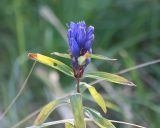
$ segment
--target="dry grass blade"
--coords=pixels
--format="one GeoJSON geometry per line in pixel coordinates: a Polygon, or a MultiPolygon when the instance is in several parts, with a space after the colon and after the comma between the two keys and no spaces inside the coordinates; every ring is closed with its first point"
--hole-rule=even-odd
{"type": "MultiPolygon", "coordinates": [[[[51,122],[43,123],[43,124],[38,127],[41,128],[54,125],[67,123],[68,122],[74,122],[74,119],[66,119],[64,120],[60,120],[51,122]]],[[[121,121],[112,120],[108,120],[111,121],[113,123],[115,123],[124,124],[132,126],[139,128],[147,128],[139,125],[134,124],[121,121]]],[[[93,120],[88,118],[85,118],[85,122],[93,122],[93,120]]],[[[31,127],[26,127],[29,128],[36,128],[36,126],[29,126],[31,127]]]]}
{"type": "Polygon", "coordinates": [[[20,121],[11,128],[18,128],[24,123],[30,119],[34,116],[38,114],[40,112],[41,108],[33,112],[20,121]]]}
{"type": "Polygon", "coordinates": [[[133,70],[142,68],[153,64],[160,63],[160,59],[152,61],[151,61],[138,65],[134,67],[128,68],[124,70],[119,71],[117,74],[121,74],[126,73],[133,70]]]}
{"type": "Polygon", "coordinates": [[[113,120],[108,120],[111,121],[113,123],[124,124],[132,126],[139,128],[147,128],[139,125],[126,122],[113,120]]]}
{"type": "Polygon", "coordinates": [[[0,120],[2,120],[5,115],[6,115],[13,105],[17,100],[21,94],[24,89],[29,78],[33,70],[36,63],[36,60],[33,64],[31,69],[27,77],[22,85],[22,86],[19,91],[15,98],[14,98],[5,110],[0,117],[0,120]]]}

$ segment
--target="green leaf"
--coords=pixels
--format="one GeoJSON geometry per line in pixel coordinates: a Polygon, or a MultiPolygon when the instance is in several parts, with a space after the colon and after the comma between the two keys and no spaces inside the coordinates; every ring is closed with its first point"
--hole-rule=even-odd
{"type": "Polygon", "coordinates": [[[94,122],[101,128],[116,128],[109,120],[103,117],[102,117],[100,113],[92,109],[85,107],[84,110],[87,114],[88,117],[89,115],[89,118],[93,119],[94,122]]]}
{"type": "Polygon", "coordinates": [[[52,58],[39,54],[30,53],[28,54],[29,58],[34,60],[39,61],[39,62],[49,66],[62,72],[65,73],[65,74],[73,77],[73,72],[71,68],[62,62],[52,58]]]}
{"type": "MultiPolygon", "coordinates": [[[[113,61],[118,59],[112,59],[108,57],[102,55],[94,54],[89,54],[88,52],[83,56],[86,58],[90,58],[102,60],[109,61],[113,61]]],[[[70,59],[71,59],[71,56],[69,54],[65,53],[54,52],[50,54],[54,55],[65,58],[70,59]]],[[[84,59],[84,58],[83,57],[83,59],[84,59]]]]}
{"type": "Polygon", "coordinates": [[[61,57],[69,59],[71,59],[71,56],[70,55],[65,53],[64,53],[55,52],[51,53],[51,55],[55,55],[61,57]]]}
{"type": "Polygon", "coordinates": [[[82,86],[86,87],[89,91],[91,95],[95,101],[101,108],[104,112],[105,114],[107,112],[106,105],[106,104],[102,96],[96,91],[95,87],[91,86],[88,84],[84,82],[82,82],[81,81],[80,86],[82,86]]]}
{"type": "Polygon", "coordinates": [[[67,103],[67,101],[64,97],[63,99],[58,99],[51,102],[44,106],[37,117],[34,123],[34,125],[41,125],[48,117],[55,108],[59,105],[63,103],[67,103]]]}
{"type": "Polygon", "coordinates": [[[135,84],[134,84],[123,77],[118,75],[113,74],[105,72],[90,72],[86,73],[83,77],[86,77],[98,79],[102,79],[115,83],[123,84],[124,85],[135,86],[135,84]]]}
{"type": "Polygon", "coordinates": [[[74,128],[74,125],[72,123],[68,122],[65,123],[65,128],[74,128]]]}
{"type": "Polygon", "coordinates": [[[84,119],[83,107],[82,102],[82,98],[81,94],[77,93],[75,94],[70,97],[70,101],[74,117],[75,121],[75,127],[78,128],[86,128],[86,125],[84,119]]]}
{"type": "Polygon", "coordinates": [[[91,58],[96,59],[98,59],[108,61],[114,61],[118,59],[112,59],[102,55],[95,54],[91,54],[91,58]]]}

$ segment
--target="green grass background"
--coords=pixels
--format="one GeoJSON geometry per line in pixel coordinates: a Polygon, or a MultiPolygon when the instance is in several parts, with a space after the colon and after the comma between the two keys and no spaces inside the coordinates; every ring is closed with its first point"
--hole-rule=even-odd
{"type": "MultiPolygon", "coordinates": [[[[85,20],[88,25],[93,25],[95,28],[95,40],[92,52],[119,59],[115,62],[108,62],[93,60],[93,64],[100,70],[115,73],[119,71],[133,66],[160,58],[160,2],[157,0],[33,0],[1,0],[0,5],[0,114],[2,113],[18,92],[29,71],[33,62],[27,58],[27,52],[36,52],[48,55],[53,51],[64,52],[68,52],[68,47],[65,41],[54,26],[49,23],[45,18],[40,15],[40,9],[45,6],[52,10],[66,30],[66,23],[73,21],[75,22],[85,20]]],[[[151,128],[158,128],[160,125],[160,64],[156,64],[126,73],[122,75],[134,82],[137,86],[133,88],[113,84],[113,89],[123,101],[125,103],[124,108],[127,104],[126,110],[130,108],[130,113],[119,111],[119,112],[109,109],[108,114],[104,115],[110,119],[123,120],[142,125],[151,128]]],[[[51,91],[46,85],[47,79],[43,80],[35,74],[35,69],[32,74],[23,93],[0,123],[0,127],[5,128],[9,128],[14,125],[28,115],[51,100],[51,91]]],[[[72,79],[58,72],[60,76],[60,84],[65,92],[69,92],[75,88],[74,83],[72,79]]],[[[98,91],[101,92],[106,99],[111,101],[115,104],[117,104],[114,99],[109,97],[108,93],[104,91],[100,85],[96,85],[98,91]]],[[[36,68],[38,67],[48,74],[49,73],[55,71],[40,64],[36,64],[36,68]]],[[[19,127],[24,127],[32,124],[34,118],[32,118],[19,127]]],[[[54,112],[50,120],[58,120],[58,113],[54,112]]],[[[68,61],[61,59],[64,63],[71,64],[68,61]]],[[[129,126],[119,125],[115,125],[121,128],[129,126]]],[[[122,106],[117,105],[120,110],[122,106]]],[[[100,110],[96,105],[95,109],[100,110]]]]}

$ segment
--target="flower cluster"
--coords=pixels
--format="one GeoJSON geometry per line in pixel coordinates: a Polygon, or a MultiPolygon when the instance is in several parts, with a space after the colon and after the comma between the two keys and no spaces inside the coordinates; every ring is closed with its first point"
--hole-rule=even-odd
{"type": "Polygon", "coordinates": [[[91,54],[92,54],[92,44],[94,40],[94,27],[92,26],[87,27],[84,21],[76,23],[72,22],[68,25],[68,33],[69,47],[72,60],[72,65],[74,73],[74,75],[76,78],[80,78],[83,74],[85,68],[90,62],[91,61],[90,58],[86,58],[85,63],[82,65],[81,66],[78,62],[78,58],[85,55],[87,52],[91,54]]]}

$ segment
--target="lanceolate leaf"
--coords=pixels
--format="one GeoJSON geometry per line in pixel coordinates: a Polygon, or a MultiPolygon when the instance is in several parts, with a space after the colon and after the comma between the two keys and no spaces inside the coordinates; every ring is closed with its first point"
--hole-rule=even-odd
{"type": "Polygon", "coordinates": [[[65,128],[74,128],[74,125],[72,123],[68,122],[66,123],[65,124],[65,128]]]}
{"type": "Polygon", "coordinates": [[[91,53],[91,58],[96,59],[104,60],[109,61],[113,61],[118,59],[112,59],[102,55],[92,54],[91,53]]]}
{"type": "Polygon", "coordinates": [[[123,84],[124,85],[135,86],[135,84],[134,84],[123,77],[118,75],[113,74],[105,72],[89,72],[85,74],[84,77],[86,77],[98,79],[104,79],[111,82],[116,83],[123,84]]]}
{"type": "Polygon", "coordinates": [[[84,110],[87,114],[89,117],[89,118],[93,119],[94,122],[101,128],[116,128],[110,121],[105,118],[102,117],[101,114],[92,109],[85,107],[84,110]]]}
{"type": "Polygon", "coordinates": [[[66,99],[57,99],[59,100],[55,100],[49,103],[43,107],[39,114],[34,123],[34,125],[41,125],[48,117],[55,108],[59,105],[63,103],[67,103],[66,99]]]}
{"type": "Polygon", "coordinates": [[[86,125],[84,119],[83,107],[82,102],[82,98],[81,94],[75,93],[77,94],[75,94],[70,97],[70,101],[74,117],[75,121],[75,127],[78,128],[86,128],[86,125]]]}
{"type": "MultiPolygon", "coordinates": [[[[89,54],[88,52],[83,56],[86,58],[90,58],[102,60],[109,61],[113,61],[118,59],[113,59],[102,55],[94,54],[89,54]]],[[[50,54],[54,55],[65,58],[70,59],[71,59],[71,56],[69,54],[65,53],[54,52],[50,54]]]]}
{"type": "Polygon", "coordinates": [[[41,63],[42,63],[56,69],[68,75],[73,77],[73,73],[71,68],[62,62],[52,58],[39,54],[29,53],[28,55],[30,59],[32,59],[40,62],[41,63]]]}
{"type": "Polygon", "coordinates": [[[71,59],[71,56],[69,54],[65,53],[54,52],[50,54],[54,55],[65,58],[70,59],[71,59]]]}
{"type": "Polygon", "coordinates": [[[105,113],[107,112],[106,105],[106,104],[102,96],[96,91],[95,87],[88,85],[87,83],[81,82],[80,86],[81,84],[81,86],[85,86],[89,91],[91,95],[95,101],[102,109],[105,113]]]}

